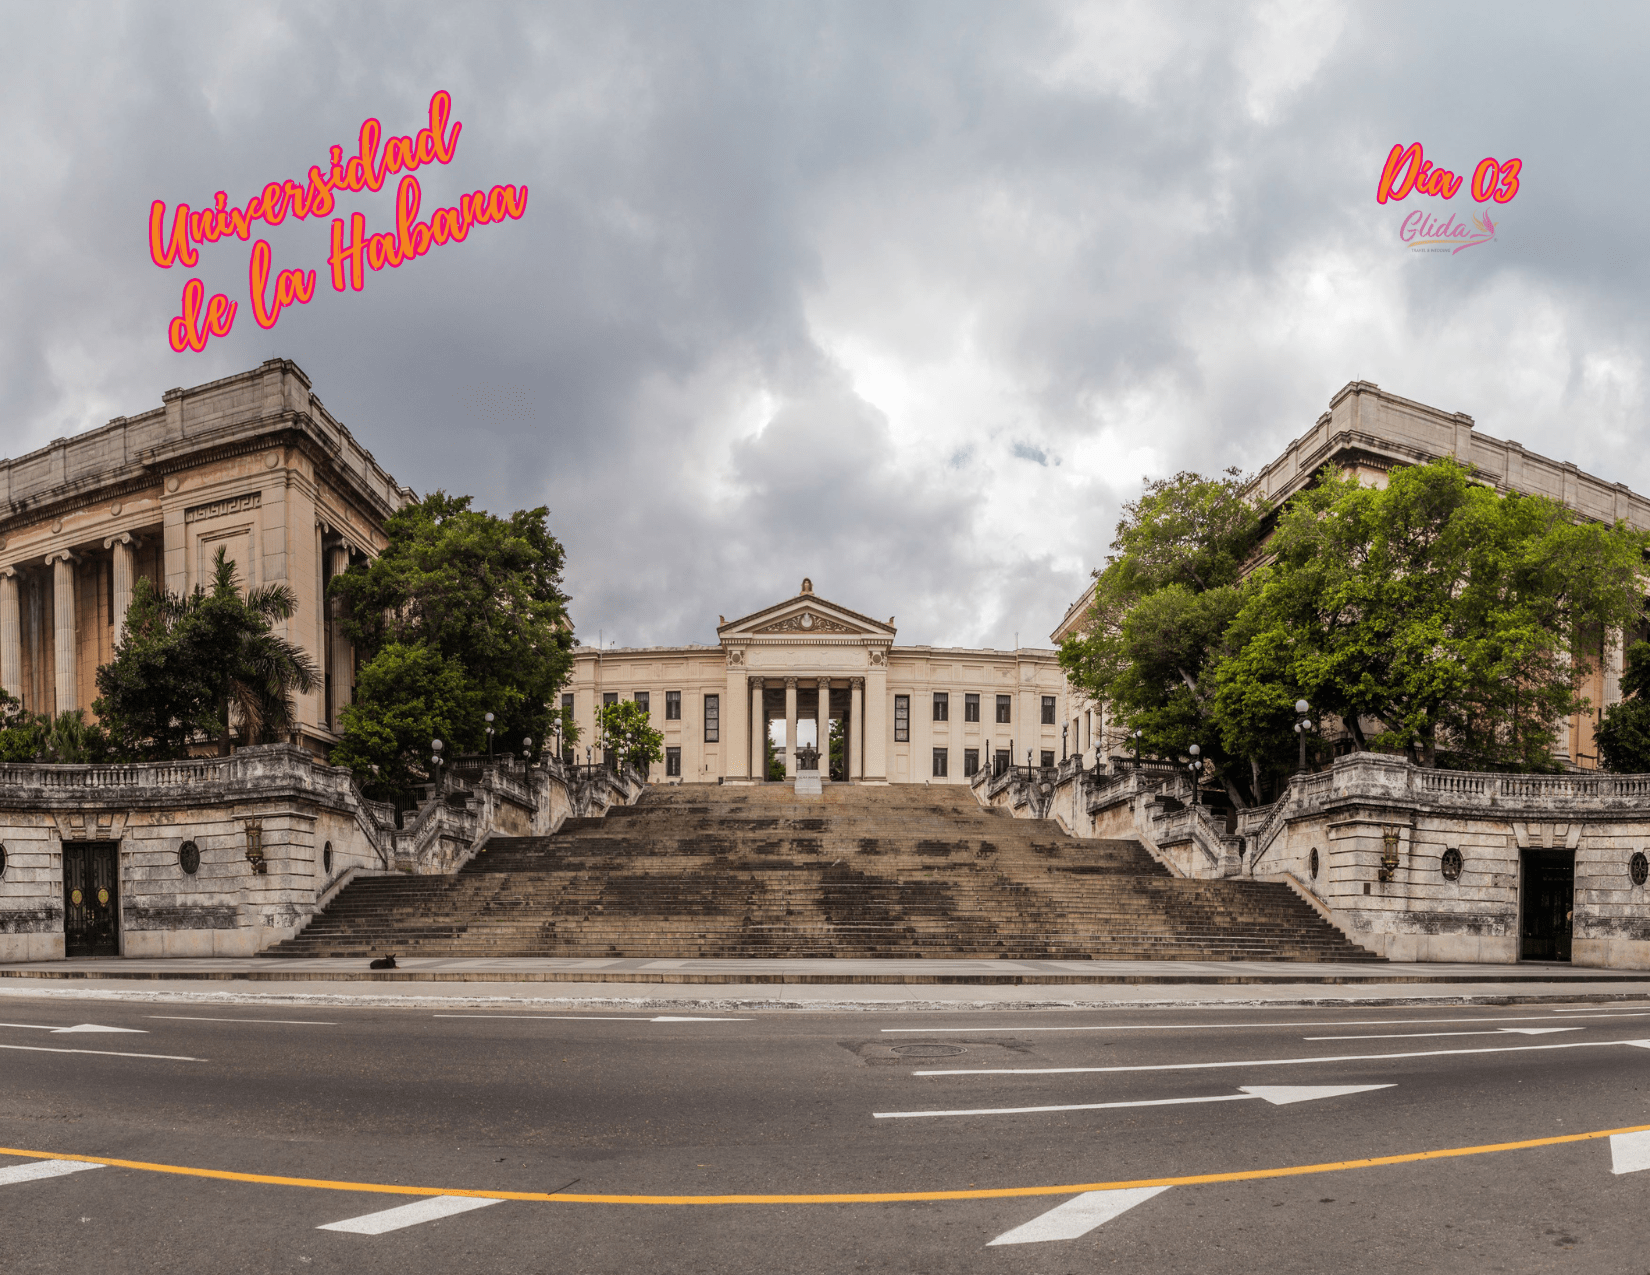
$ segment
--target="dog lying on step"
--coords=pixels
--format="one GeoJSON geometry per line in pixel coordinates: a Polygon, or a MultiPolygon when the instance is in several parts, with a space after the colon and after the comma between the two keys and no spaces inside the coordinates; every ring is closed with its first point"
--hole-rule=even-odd
{"type": "Polygon", "coordinates": [[[395,956],[392,954],[375,959],[370,962],[369,968],[375,970],[386,970],[398,968],[395,956]]]}

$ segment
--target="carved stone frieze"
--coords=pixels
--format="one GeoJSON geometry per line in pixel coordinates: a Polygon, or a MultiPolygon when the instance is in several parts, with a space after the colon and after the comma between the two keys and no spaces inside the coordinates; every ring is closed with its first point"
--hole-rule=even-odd
{"type": "Polygon", "coordinates": [[[803,611],[755,630],[762,634],[801,633],[851,634],[857,631],[839,622],[810,611],[803,611]]]}

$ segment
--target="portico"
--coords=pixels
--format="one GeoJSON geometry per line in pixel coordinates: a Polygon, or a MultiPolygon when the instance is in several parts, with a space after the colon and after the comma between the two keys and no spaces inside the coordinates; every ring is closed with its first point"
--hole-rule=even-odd
{"type": "Polygon", "coordinates": [[[874,784],[909,782],[964,783],[979,767],[1014,761],[1054,764],[1067,686],[1052,649],[1006,651],[896,646],[893,616],[883,622],[819,596],[808,578],[793,597],[731,621],[718,617],[717,643],[664,648],[578,649],[563,706],[572,709],[588,756],[598,756],[595,717],[600,705],[630,698],[644,703],[665,740],[665,759],[654,768],[656,782],[765,783],[769,734],[782,722],[785,774],[794,780],[796,750],[806,729],[823,754],[821,775],[829,781],[874,784]],[[830,764],[830,723],[839,722],[844,744],[840,761],[830,764]]]}

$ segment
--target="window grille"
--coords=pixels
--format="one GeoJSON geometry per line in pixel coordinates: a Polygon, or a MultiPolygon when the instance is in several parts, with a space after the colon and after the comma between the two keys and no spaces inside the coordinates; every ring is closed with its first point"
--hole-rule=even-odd
{"type": "Polygon", "coordinates": [[[997,695],[996,700],[996,723],[1011,723],[1011,715],[1012,695],[997,695]]]}
{"type": "Polygon", "coordinates": [[[1044,768],[1051,768],[1055,765],[1054,754],[1053,750],[1042,750],[1040,756],[1040,765],[1044,768]]]}
{"type": "Polygon", "coordinates": [[[706,694],[704,700],[704,741],[708,743],[719,742],[719,694],[706,694]]]}
{"type": "Polygon", "coordinates": [[[971,777],[978,773],[980,768],[979,759],[979,748],[964,749],[964,777],[971,777]]]}
{"type": "Polygon", "coordinates": [[[634,693],[634,700],[640,707],[644,713],[650,713],[650,692],[644,691],[639,691],[634,693]]]}
{"type": "Polygon", "coordinates": [[[949,696],[947,692],[934,692],[933,697],[933,721],[949,721],[949,696]]]}
{"type": "Polygon", "coordinates": [[[665,720],[681,720],[681,691],[666,691],[665,696],[665,720]]]}
{"type": "Polygon", "coordinates": [[[906,695],[896,695],[894,711],[895,742],[909,742],[909,736],[910,697],[906,695]]]}
{"type": "Polygon", "coordinates": [[[981,720],[980,715],[980,695],[976,693],[966,693],[964,708],[965,708],[964,721],[977,723],[981,720]]]}
{"type": "Polygon", "coordinates": [[[932,773],[933,777],[940,778],[948,777],[948,748],[933,748],[933,768],[932,773]]]}
{"type": "Polygon", "coordinates": [[[1041,699],[1041,723],[1045,725],[1052,725],[1056,723],[1056,710],[1057,704],[1056,697],[1044,695],[1041,699]]]}
{"type": "Polygon", "coordinates": [[[681,747],[670,747],[665,749],[665,773],[667,777],[681,777],[681,747]]]}

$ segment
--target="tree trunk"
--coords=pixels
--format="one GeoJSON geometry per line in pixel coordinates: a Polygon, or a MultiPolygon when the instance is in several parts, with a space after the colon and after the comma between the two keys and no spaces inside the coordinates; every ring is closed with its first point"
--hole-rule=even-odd
{"type": "Polygon", "coordinates": [[[231,743],[229,717],[229,701],[227,695],[220,696],[220,707],[219,718],[220,722],[219,757],[227,757],[231,755],[231,743]]]}
{"type": "Polygon", "coordinates": [[[1359,751],[1369,751],[1367,742],[1362,732],[1358,714],[1354,712],[1350,716],[1342,718],[1348,727],[1353,740],[1355,748],[1359,751]]]}
{"type": "Polygon", "coordinates": [[[1235,807],[1240,808],[1247,808],[1250,803],[1244,801],[1238,789],[1228,776],[1222,771],[1220,778],[1235,807]]]}
{"type": "Polygon", "coordinates": [[[1256,804],[1262,804],[1264,800],[1260,771],[1257,760],[1252,756],[1248,759],[1250,764],[1253,791],[1256,804]]]}

